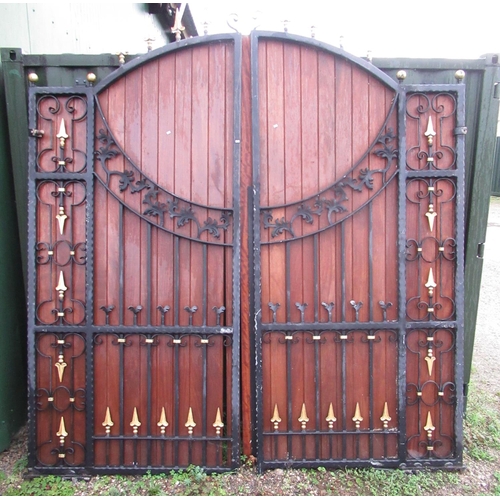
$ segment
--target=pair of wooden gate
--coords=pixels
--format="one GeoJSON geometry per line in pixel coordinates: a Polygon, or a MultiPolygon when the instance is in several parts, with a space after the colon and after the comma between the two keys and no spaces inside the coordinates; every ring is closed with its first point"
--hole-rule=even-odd
{"type": "Polygon", "coordinates": [[[30,86],[29,282],[30,466],[40,471],[65,473],[161,470],[199,464],[212,471],[237,467],[241,450],[253,449],[260,467],[338,465],[441,466],[460,465],[462,441],[463,248],[464,98],[463,85],[403,86],[366,62],[318,42],[288,35],[253,32],[249,39],[230,34],[183,41],[134,60],[94,86],[91,80],[72,88],[30,86]]]}

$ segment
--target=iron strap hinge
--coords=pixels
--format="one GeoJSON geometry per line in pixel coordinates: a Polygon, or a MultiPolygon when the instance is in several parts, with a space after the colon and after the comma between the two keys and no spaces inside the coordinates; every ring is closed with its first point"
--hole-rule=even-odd
{"type": "Polygon", "coordinates": [[[467,133],[467,127],[465,126],[459,126],[454,129],[454,135],[466,135],[467,133]]]}

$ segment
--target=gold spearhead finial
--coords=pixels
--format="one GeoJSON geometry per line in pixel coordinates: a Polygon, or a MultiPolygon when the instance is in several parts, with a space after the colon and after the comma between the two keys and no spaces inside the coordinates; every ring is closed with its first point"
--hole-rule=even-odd
{"type": "Polygon", "coordinates": [[[434,280],[433,271],[431,267],[429,270],[428,279],[425,285],[428,289],[428,293],[429,297],[433,297],[434,290],[437,286],[437,284],[434,280]]]}
{"type": "Polygon", "coordinates": [[[55,290],[59,292],[59,299],[62,300],[64,299],[64,294],[67,289],[65,283],[63,271],[60,271],[59,279],[58,284],[55,290]]]}
{"type": "Polygon", "coordinates": [[[326,419],[325,419],[328,423],[329,428],[332,429],[333,427],[333,423],[337,421],[337,420],[334,414],[333,408],[333,404],[331,402],[329,408],[329,410],[326,419]]]}
{"type": "Polygon", "coordinates": [[[433,366],[434,363],[436,359],[434,355],[433,357],[432,355],[424,358],[427,364],[429,375],[430,376],[432,376],[433,366]]]}
{"type": "Polygon", "coordinates": [[[64,231],[65,220],[69,217],[65,214],[65,211],[64,206],[60,206],[58,214],[56,216],[57,221],[58,219],[59,231],[60,229],[60,234],[63,235],[64,231]]]}
{"type": "Polygon", "coordinates": [[[62,119],[61,122],[59,131],[55,138],[59,139],[61,148],[64,148],[65,144],[65,140],[69,137],[66,132],[66,129],[64,119],[62,119]]]}
{"type": "Polygon", "coordinates": [[[57,437],[64,437],[64,438],[68,436],[68,434],[66,430],[65,425],[64,417],[61,417],[59,429],[57,433],[56,434],[57,437]]]}
{"type": "Polygon", "coordinates": [[[190,406],[188,413],[187,421],[184,426],[188,428],[188,432],[191,436],[193,434],[193,430],[196,425],[193,418],[192,408],[190,406]]]}
{"type": "Polygon", "coordinates": [[[427,129],[425,133],[424,134],[427,138],[429,146],[433,144],[433,138],[436,134],[436,132],[434,130],[431,116],[429,116],[427,129]]]}
{"type": "Polygon", "coordinates": [[[65,439],[68,435],[67,430],[66,432],[64,417],[61,417],[59,429],[57,433],[56,432],[56,436],[60,438],[60,446],[64,446],[65,439]]]}
{"type": "Polygon", "coordinates": [[[428,209],[428,210],[425,214],[426,218],[427,216],[429,226],[429,230],[432,232],[433,231],[434,221],[437,216],[437,214],[434,210],[434,205],[430,202],[428,209]]]}
{"type": "Polygon", "coordinates": [[[161,434],[165,434],[166,427],[169,425],[167,420],[166,419],[166,414],[165,409],[166,408],[162,407],[161,416],[160,414],[160,419],[156,425],[160,427],[160,430],[161,434]]]}
{"type": "Polygon", "coordinates": [[[385,402],[383,413],[380,419],[382,421],[383,425],[384,428],[388,428],[388,424],[391,419],[390,414],[389,416],[388,404],[389,403],[385,402]]]}
{"type": "Polygon", "coordinates": [[[67,367],[67,363],[65,363],[64,358],[64,354],[63,356],[62,351],[58,356],[58,360],[55,364],[55,366],[58,372],[59,382],[62,382],[64,374],[65,368],[67,367]]]}
{"type": "Polygon", "coordinates": [[[110,408],[108,407],[107,407],[105,415],[105,419],[103,423],[102,424],[103,426],[110,427],[114,425],[114,423],[111,418],[110,412],[110,408]]]}
{"type": "Polygon", "coordinates": [[[429,410],[427,417],[426,425],[424,426],[424,430],[427,431],[428,434],[435,430],[435,425],[434,427],[433,423],[430,411],[429,410]]]}
{"type": "Polygon", "coordinates": [[[298,420],[301,424],[301,426],[303,430],[306,429],[307,421],[308,423],[309,419],[307,415],[306,407],[305,403],[303,403],[300,416],[298,419],[298,420]]]}
{"type": "Polygon", "coordinates": [[[363,421],[363,417],[361,415],[360,411],[359,402],[356,403],[356,408],[354,417],[352,419],[353,423],[354,421],[357,429],[361,428],[360,427],[360,423],[363,421]]]}
{"type": "Polygon", "coordinates": [[[279,413],[277,404],[275,404],[273,415],[271,419],[271,421],[274,425],[274,430],[278,430],[279,422],[280,424],[281,420],[279,413]]]}
{"type": "Polygon", "coordinates": [[[220,407],[217,410],[215,422],[214,421],[213,426],[216,430],[216,434],[219,436],[224,425],[221,419],[220,407]]]}
{"type": "Polygon", "coordinates": [[[138,427],[142,426],[141,425],[141,422],[139,421],[137,409],[135,406],[134,408],[132,421],[130,422],[130,426],[133,427],[133,433],[136,434],[138,433],[138,427]]]}

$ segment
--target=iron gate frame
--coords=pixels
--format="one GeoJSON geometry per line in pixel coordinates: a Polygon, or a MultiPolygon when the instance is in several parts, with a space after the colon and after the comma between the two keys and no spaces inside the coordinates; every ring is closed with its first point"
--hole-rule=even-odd
{"type": "MultiPolygon", "coordinates": [[[[96,466],[94,462],[94,445],[98,439],[94,433],[94,357],[93,352],[95,336],[101,333],[146,334],[214,333],[232,336],[231,365],[231,435],[220,440],[229,443],[229,466],[205,467],[208,472],[226,472],[240,465],[240,276],[241,244],[240,227],[241,223],[240,208],[241,105],[242,43],[241,35],[234,33],[185,39],[165,46],[138,57],[119,67],[95,86],[86,80],[72,87],[36,87],[32,81],[28,89],[28,124],[31,132],[28,144],[28,199],[27,280],[28,322],[28,417],[29,421],[28,466],[32,474],[62,474],[69,475],[130,473],[141,474],[151,471],[156,473],[184,468],[177,465],[173,467],[145,466],[96,466]],[[224,41],[233,44],[232,66],[234,71],[233,88],[233,127],[230,159],[232,176],[232,204],[230,208],[232,223],[232,284],[232,326],[205,327],[181,326],[99,326],[94,324],[94,185],[98,178],[93,167],[95,152],[95,119],[97,115],[99,93],[127,73],[146,63],[165,55],[194,47],[220,43],[224,41]],[[86,269],[85,320],[81,326],[44,325],[36,324],[36,239],[36,185],[39,180],[63,181],[78,180],[86,183],[86,269]],[[86,413],[85,454],[84,464],[80,466],[41,466],[37,460],[37,397],[36,334],[49,332],[57,334],[80,333],[85,340],[85,381],[86,400],[84,409],[86,413]],[[39,96],[82,96],[86,98],[87,112],[85,173],[44,173],[36,169],[37,145],[37,104],[39,96]]],[[[172,438],[189,442],[189,437],[176,437],[172,438]]],[[[134,439],[124,435],[119,437],[123,441],[134,439]]],[[[207,442],[214,439],[204,436],[207,442]]]]}
{"type": "MultiPolygon", "coordinates": [[[[29,125],[31,129],[36,128],[33,105],[35,96],[54,93],[60,95],[76,94],[87,96],[91,118],[88,123],[93,133],[87,135],[87,148],[88,158],[93,157],[94,95],[105,85],[134,67],[166,53],[180,49],[223,39],[235,40],[235,66],[240,68],[235,73],[235,99],[239,104],[235,107],[233,161],[233,166],[239,165],[236,173],[233,169],[233,213],[239,215],[240,192],[235,173],[239,175],[241,124],[237,113],[241,108],[241,36],[236,35],[216,35],[179,42],[135,59],[117,70],[97,86],[69,87],[29,87],[29,125]]],[[[404,342],[406,330],[417,325],[406,320],[403,313],[405,299],[404,258],[406,242],[403,236],[406,222],[403,186],[408,174],[400,167],[399,180],[399,284],[400,318],[396,324],[401,333],[399,337],[399,357],[400,457],[393,465],[415,467],[424,466],[443,467],[457,467],[461,466],[463,397],[459,389],[455,413],[455,427],[457,439],[457,459],[451,462],[447,460],[434,460],[430,462],[408,461],[404,455],[405,391],[406,393],[404,342]]],[[[35,173],[30,169],[28,196],[28,304],[29,314],[28,335],[30,444],[29,449],[29,466],[38,469],[35,464],[36,402],[35,333],[49,330],[64,332],[73,331],[73,327],[51,327],[35,326],[33,318],[35,303],[34,287],[36,239],[34,235],[35,209],[34,183],[46,174],[35,173]]],[[[456,385],[460,389],[463,385],[464,295],[463,291],[464,275],[463,267],[464,257],[464,135],[457,135],[458,170],[448,174],[457,179],[456,229],[457,233],[457,259],[456,278],[457,317],[455,321],[418,323],[418,327],[430,327],[453,328],[457,333],[457,342],[455,363],[456,385]]],[[[256,379],[254,392],[256,404],[254,432],[260,467],[278,466],[316,467],[324,463],[317,461],[293,464],[289,462],[266,464],[261,458],[262,427],[258,424],[262,406],[259,384],[261,373],[258,345],[262,335],[259,313],[260,297],[259,273],[255,272],[252,281],[254,299],[251,303],[251,316],[255,321],[255,371],[256,379]]],[[[399,85],[383,73],[379,72],[396,87],[399,101],[399,115],[398,119],[400,159],[401,165],[405,165],[406,159],[404,126],[406,94],[413,92],[431,92],[450,91],[457,95],[457,117],[463,124],[465,112],[465,88],[464,84],[434,85],[399,85]]],[[[87,409],[87,465],[92,455],[93,403],[93,357],[89,354],[92,344],[90,330],[97,331],[92,325],[92,287],[87,292],[87,323],[85,327],[74,327],[76,332],[85,330],[87,355],[87,398],[92,393],[91,404],[87,409]]],[[[263,32],[251,32],[252,64],[256,64],[255,49],[259,38],[275,38],[302,43],[339,54],[361,65],[372,72],[375,68],[365,61],[351,56],[340,49],[312,40],[297,36],[263,32]]],[[[239,464],[239,338],[233,352],[233,431],[232,468],[239,464]],[[238,370],[235,375],[236,361],[238,370]]],[[[132,472],[142,473],[156,468],[101,468],[88,465],[78,468],[43,468],[43,473],[81,473],[91,471],[95,473],[132,472]]],[[[240,245],[239,224],[235,224],[233,259],[233,305],[240,300],[238,292],[234,293],[235,287],[239,290],[239,271],[240,245]]],[[[259,239],[259,217],[253,217],[249,233],[253,247],[250,257],[255,270],[260,270],[259,239]]],[[[257,107],[252,106],[253,170],[255,176],[255,163],[258,156],[258,122],[255,115],[257,107]]],[[[252,208],[258,208],[259,181],[254,177],[252,208]]],[[[88,245],[87,275],[92,276],[93,271],[92,244],[88,245]]],[[[81,177],[87,182],[87,196],[93,184],[93,172],[88,172],[81,177]]],[[[35,148],[36,139],[30,138],[29,157],[31,166],[36,153],[35,148]]],[[[426,171],[421,176],[433,177],[443,176],[441,171],[433,173],[426,171]]],[[[348,465],[373,466],[373,462],[356,461],[348,465]]],[[[339,462],[335,461],[326,463],[333,466],[347,466],[345,461],[339,462]]],[[[87,228],[87,242],[92,243],[92,228],[87,228]]],[[[256,85],[256,75],[252,69],[252,86],[256,85]]],[[[239,321],[233,321],[234,332],[239,328],[239,321]]],[[[363,329],[371,326],[367,323],[359,323],[363,329]]],[[[233,306],[233,316],[241,309],[233,306]]],[[[91,225],[92,217],[87,217],[87,225],[91,225]]],[[[355,328],[356,324],[350,324],[349,329],[355,328]]],[[[338,324],[344,330],[346,324],[338,324]]],[[[253,100],[257,95],[252,91],[253,100]]],[[[58,179],[66,179],[63,174],[58,179]]]]}
{"type": "MultiPolygon", "coordinates": [[[[252,152],[253,190],[250,197],[252,218],[250,225],[252,282],[251,291],[253,298],[250,309],[253,327],[252,349],[254,353],[253,380],[254,415],[253,438],[254,450],[259,471],[272,468],[311,468],[320,466],[335,467],[353,466],[366,467],[394,467],[417,469],[422,467],[462,469],[464,396],[464,304],[465,184],[465,87],[464,83],[452,84],[426,84],[404,85],[404,77],[397,82],[366,60],[353,56],[341,49],[313,39],[287,33],[252,31],[250,35],[251,46],[252,126],[252,152]],[[272,331],[311,331],[331,330],[348,332],[361,330],[388,329],[397,330],[398,344],[397,404],[398,410],[398,459],[353,459],[323,460],[318,457],[312,460],[264,460],[264,438],[263,419],[271,416],[263,416],[263,382],[262,349],[263,334],[266,330],[262,320],[261,279],[260,251],[261,243],[259,102],[259,71],[258,48],[260,39],[295,43],[302,46],[311,47],[345,59],[366,71],[394,90],[397,102],[398,140],[398,215],[398,320],[394,322],[376,322],[304,323],[273,323],[277,326],[272,331]],[[455,223],[457,249],[455,275],[456,320],[450,321],[412,322],[406,315],[406,180],[419,177],[448,178],[456,179],[457,197],[455,223]],[[425,460],[408,458],[406,451],[407,440],[406,423],[406,332],[416,327],[421,328],[450,328],[456,331],[456,342],[454,367],[456,394],[454,426],[456,442],[454,458],[425,460]],[[449,92],[455,94],[458,125],[455,130],[457,160],[456,169],[451,171],[431,170],[409,172],[406,167],[406,113],[407,95],[416,92],[430,93],[449,92]]],[[[288,430],[279,432],[278,436],[290,436],[301,432],[288,430]]],[[[314,431],[303,431],[305,435],[314,435],[314,431]]],[[[343,394],[343,405],[345,410],[345,394],[343,394]]],[[[270,431],[267,435],[277,435],[270,431]]],[[[320,433],[328,435],[327,430],[320,433]]]]}

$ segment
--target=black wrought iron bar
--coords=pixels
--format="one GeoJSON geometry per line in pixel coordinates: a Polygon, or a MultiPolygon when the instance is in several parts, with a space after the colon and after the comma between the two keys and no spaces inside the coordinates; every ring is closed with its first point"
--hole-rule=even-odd
{"type": "MultiPolygon", "coordinates": [[[[146,343],[147,351],[147,435],[150,436],[152,432],[151,424],[152,412],[152,354],[151,352],[152,344],[149,342],[146,343]]],[[[151,444],[152,443],[148,442],[147,447],[147,463],[151,465],[151,444]]],[[[152,340],[148,335],[147,340],[152,340]]],[[[150,310],[150,308],[147,309],[150,310]]]]}
{"type": "Polygon", "coordinates": [[[341,225],[341,321],[345,323],[346,317],[346,281],[345,258],[345,222],[342,222],[341,225]]]}
{"type": "MultiPolygon", "coordinates": [[[[179,436],[179,421],[180,417],[179,412],[179,345],[177,342],[174,346],[174,420],[175,418],[174,426],[174,430],[175,436],[179,436]]],[[[177,464],[178,462],[179,451],[178,448],[178,441],[176,441],[174,447],[174,463],[177,464]]]]}
{"type": "MultiPolygon", "coordinates": [[[[286,344],[286,362],[287,384],[287,430],[292,431],[293,408],[292,407],[292,377],[291,354],[291,347],[293,340],[285,340],[286,344]]],[[[292,447],[292,440],[291,435],[289,435],[287,444],[289,453],[291,453],[292,447]]]]}
{"type": "MultiPolygon", "coordinates": [[[[319,345],[320,340],[314,340],[315,362],[314,372],[315,394],[315,426],[316,430],[319,430],[321,426],[320,421],[320,401],[321,403],[320,394],[321,389],[320,376],[320,362],[319,358],[320,344],[319,345]]],[[[320,440],[318,436],[315,441],[315,455],[318,460],[320,457],[320,440]]]]}
{"type": "MultiPolygon", "coordinates": [[[[167,334],[171,335],[180,334],[187,335],[191,334],[198,335],[202,334],[213,335],[227,335],[231,336],[234,328],[225,326],[214,326],[210,327],[194,326],[148,326],[144,325],[134,326],[123,326],[103,325],[94,327],[95,333],[119,333],[124,334],[128,333],[157,334],[167,334]]],[[[51,327],[50,332],[82,332],[83,328],[74,327],[72,328],[60,328],[56,329],[51,327]]],[[[40,328],[41,332],[47,331],[47,327],[40,328]]]]}
{"type": "Polygon", "coordinates": [[[286,289],[286,314],[287,322],[291,322],[291,287],[290,264],[291,264],[290,257],[290,243],[285,243],[285,265],[286,281],[285,285],[286,289]]]}
{"type": "Polygon", "coordinates": [[[395,330],[401,326],[406,326],[406,322],[401,325],[398,321],[388,321],[384,322],[344,322],[306,323],[262,323],[262,330],[266,332],[273,331],[285,331],[289,332],[312,331],[319,331],[323,332],[336,331],[354,332],[359,331],[365,331],[370,329],[385,330],[395,330]]]}
{"type": "Polygon", "coordinates": [[[92,436],[92,440],[97,441],[107,441],[105,440],[114,441],[125,441],[129,440],[142,441],[156,441],[160,442],[163,441],[167,442],[171,441],[186,442],[192,441],[193,442],[212,442],[223,441],[228,442],[233,439],[230,437],[220,437],[194,436],[164,436],[166,437],[158,436],[153,436],[139,435],[131,437],[132,436],[125,436],[92,436]]]}
{"type": "Polygon", "coordinates": [[[320,284],[319,267],[318,263],[319,261],[319,255],[318,234],[315,234],[313,238],[313,268],[314,290],[314,321],[319,323],[319,309],[320,305],[319,298],[319,282],[320,284]]]}
{"type": "Polygon", "coordinates": [[[146,288],[146,292],[147,296],[146,300],[147,306],[146,319],[147,325],[151,325],[152,309],[152,226],[149,224],[147,224],[147,252],[146,263],[147,273],[146,282],[147,280],[146,288]]]}
{"type": "Polygon", "coordinates": [[[278,435],[276,436],[286,436],[290,435],[295,436],[300,436],[304,435],[311,436],[326,436],[330,435],[337,436],[346,436],[367,435],[371,434],[378,435],[383,435],[385,434],[390,435],[399,434],[399,429],[355,429],[353,430],[348,430],[334,431],[336,430],[320,431],[309,430],[303,431],[265,431],[262,433],[266,436],[278,435]]]}
{"type": "Polygon", "coordinates": [[[202,245],[202,277],[203,283],[202,288],[203,292],[202,305],[202,324],[204,327],[207,323],[207,296],[208,292],[207,287],[207,245],[202,245]]]}
{"type": "Polygon", "coordinates": [[[373,321],[374,306],[373,301],[374,296],[373,293],[373,259],[374,255],[373,250],[373,207],[371,203],[368,207],[368,217],[369,221],[368,226],[368,285],[369,291],[368,295],[369,305],[369,320],[373,321]]]}
{"type": "MultiPolygon", "coordinates": [[[[207,437],[207,353],[208,343],[201,343],[202,353],[202,435],[207,437]]],[[[203,465],[207,464],[206,458],[207,456],[207,446],[205,442],[202,451],[202,461],[203,465]]]]}
{"type": "Polygon", "coordinates": [[[119,247],[118,251],[119,269],[119,325],[124,325],[124,252],[125,244],[124,240],[123,221],[123,217],[124,209],[123,205],[119,204],[118,210],[119,214],[119,218],[118,222],[119,228],[118,243],[119,247]]]}
{"type": "Polygon", "coordinates": [[[346,384],[346,344],[345,340],[341,340],[341,374],[342,396],[342,428],[344,432],[342,442],[342,458],[347,458],[347,441],[345,432],[347,429],[347,417],[346,384]]]}
{"type": "Polygon", "coordinates": [[[179,321],[180,305],[179,299],[180,289],[180,266],[179,243],[179,237],[174,236],[174,303],[173,307],[174,311],[174,325],[177,326],[179,325],[179,321]]]}
{"type": "MultiPolygon", "coordinates": [[[[374,430],[374,371],[373,348],[373,340],[368,340],[369,356],[369,428],[374,430]]],[[[373,458],[373,436],[374,435],[370,434],[369,443],[369,458],[373,458]]],[[[373,338],[375,332],[369,330],[369,336],[373,338]]],[[[370,299],[370,305],[372,302],[370,299]]]]}
{"type": "MultiPolygon", "coordinates": [[[[122,435],[124,434],[124,343],[119,343],[119,434],[122,435]]],[[[123,442],[120,442],[119,451],[120,460],[120,464],[124,464],[124,446],[123,442]]]]}

